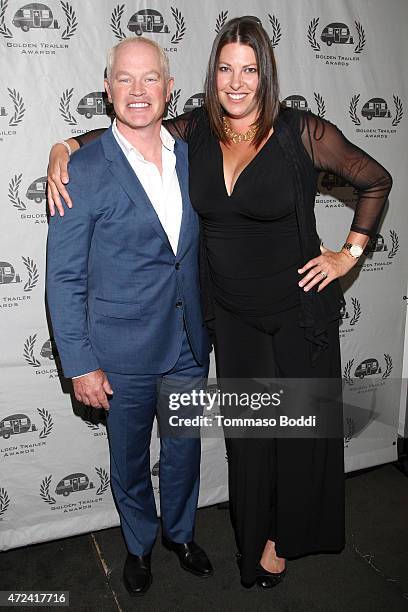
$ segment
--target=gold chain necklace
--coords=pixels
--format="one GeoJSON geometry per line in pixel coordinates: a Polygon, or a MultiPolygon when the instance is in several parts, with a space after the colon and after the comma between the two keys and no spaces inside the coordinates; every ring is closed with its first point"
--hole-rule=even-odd
{"type": "Polygon", "coordinates": [[[234,143],[249,142],[253,139],[259,127],[255,125],[254,127],[248,129],[248,131],[244,133],[237,133],[232,129],[230,123],[224,115],[223,120],[223,128],[224,132],[228,138],[232,140],[234,143]]]}

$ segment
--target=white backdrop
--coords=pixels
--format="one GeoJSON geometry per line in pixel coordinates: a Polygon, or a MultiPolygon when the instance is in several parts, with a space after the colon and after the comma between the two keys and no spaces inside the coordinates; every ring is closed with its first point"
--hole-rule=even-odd
{"type": "MultiPolygon", "coordinates": [[[[345,414],[346,471],[395,460],[405,319],[407,224],[405,195],[408,189],[405,144],[407,140],[407,3],[403,0],[333,0],[251,1],[232,0],[197,3],[185,0],[145,2],[104,0],[46,0],[46,4],[23,4],[24,0],[0,0],[0,41],[2,76],[0,87],[1,213],[0,275],[0,550],[115,525],[119,523],[111,496],[106,433],[103,425],[94,425],[74,415],[69,396],[62,389],[50,343],[44,304],[44,274],[47,225],[45,210],[45,177],[49,146],[56,140],[109,124],[101,96],[106,50],[124,36],[142,33],[153,38],[167,50],[176,82],[168,114],[172,116],[200,103],[206,63],[216,30],[230,17],[247,14],[257,15],[270,35],[278,60],[282,99],[295,106],[306,107],[338,124],[348,138],[369,152],[389,169],[395,179],[389,208],[369,256],[345,285],[347,303],[341,327],[343,370],[347,402],[345,414]]],[[[323,176],[315,207],[320,234],[330,248],[340,248],[350,225],[355,197],[352,189],[332,176],[323,176]]],[[[205,439],[203,447],[201,506],[227,499],[225,448],[220,440],[205,439]]],[[[152,480],[158,493],[157,463],[158,445],[155,436],[152,441],[152,480]]]]}

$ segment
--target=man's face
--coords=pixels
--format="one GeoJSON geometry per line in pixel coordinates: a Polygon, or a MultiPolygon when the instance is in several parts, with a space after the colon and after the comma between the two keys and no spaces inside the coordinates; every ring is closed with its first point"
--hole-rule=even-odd
{"type": "Polygon", "coordinates": [[[173,82],[172,78],[165,82],[159,54],[156,49],[148,44],[141,42],[136,44],[126,43],[117,49],[109,82],[105,80],[105,86],[109,100],[113,104],[118,122],[132,129],[139,129],[153,126],[161,122],[166,103],[169,99],[173,82]]]}

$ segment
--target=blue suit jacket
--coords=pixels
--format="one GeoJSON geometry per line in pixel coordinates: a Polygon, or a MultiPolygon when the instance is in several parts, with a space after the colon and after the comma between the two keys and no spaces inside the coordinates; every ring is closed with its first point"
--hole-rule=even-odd
{"type": "Polygon", "coordinates": [[[176,166],[183,202],[182,220],[177,255],[173,253],[166,234],[146,193],[109,129],[100,138],[85,146],[73,156],[69,168],[70,174],[69,191],[75,206],[65,210],[65,217],[54,216],[50,219],[47,260],[47,295],[56,343],[59,351],[65,376],[72,377],[97,369],[127,374],[149,374],[162,373],[172,368],[177,360],[181,347],[184,319],[193,353],[200,365],[208,359],[208,337],[202,321],[198,270],[199,236],[198,218],[191,206],[188,193],[188,168],[187,145],[177,139],[175,144],[176,166]]]}

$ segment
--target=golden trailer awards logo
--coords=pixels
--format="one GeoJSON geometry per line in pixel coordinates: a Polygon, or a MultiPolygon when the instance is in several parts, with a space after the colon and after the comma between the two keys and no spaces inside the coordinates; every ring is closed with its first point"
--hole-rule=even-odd
{"type": "Polygon", "coordinates": [[[10,499],[7,490],[1,486],[0,491],[0,521],[4,520],[3,519],[3,515],[5,514],[9,507],[10,503],[10,499]]]}
{"type": "MultiPolygon", "coordinates": [[[[176,89],[171,93],[169,101],[166,108],[166,117],[172,119],[178,116],[178,105],[180,98],[181,93],[181,89],[176,89]]],[[[188,98],[184,104],[183,109],[183,113],[189,112],[201,107],[204,105],[204,92],[200,92],[192,95],[188,98]]]]}
{"type": "Polygon", "coordinates": [[[46,4],[32,3],[22,6],[15,12],[11,22],[7,26],[6,17],[9,0],[0,0],[0,35],[7,40],[7,48],[28,56],[55,55],[57,51],[70,48],[67,43],[50,42],[56,39],[55,33],[58,33],[58,38],[63,41],[69,41],[77,32],[78,23],[76,14],[71,4],[60,0],[58,9],[62,9],[63,16],[59,17],[54,3],[52,8],[46,4]],[[39,35],[43,36],[43,40],[39,40],[39,35]],[[52,37],[48,36],[51,32],[52,37]]]}
{"type": "Polygon", "coordinates": [[[373,271],[375,272],[382,271],[392,264],[399,250],[400,245],[399,240],[399,236],[395,230],[391,229],[389,232],[389,239],[380,234],[376,234],[376,236],[370,240],[364,252],[366,256],[363,260],[360,260],[357,264],[361,269],[362,272],[369,272],[373,271]]]}
{"type": "Polygon", "coordinates": [[[8,185],[8,198],[10,203],[16,210],[20,212],[20,219],[26,222],[30,222],[38,225],[47,223],[47,216],[46,212],[27,212],[27,206],[31,209],[36,208],[43,211],[46,199],[47,177],[43,176],[37,178],[29,183],[24,189],[26,201],[21,198],[21,189],[23,177],[22,173],[13,176],[8,185]]]}
{"type": "Polygon", "coordinates": [[[355,327],[358,323],[361,317],[362,312],[361,305],[360,301],[355,297],[351,297],[351,299],[346,301],[342,307],[340,311],[340,329],[339,327],[340,338],[344,339],[348,333],[349,334],[355,331],[355,327]]]}
{"type": "Polygon", "coordinates": [[[103,495],[108,490],[110,481],[108,471],[104,468],[95,466],[98,488],[89,475],[84,472],[79,472],[71,473],[58,480],[56,485],[53,484],[53,474],[45,476],[41,482],[39,495],[44,502],[50,506],[51,510],[63,513],[70,513],[78,511],[90,510],[97,504],[104,501],[103,495]],[[59,503],[58,497],[72,499],[64,503],[59,503]]]}
{"type": "Polygon", "coordinates": [[[130,16],[126,27],[129,33],[125,33],[122,28],[123,22],[123,16],[125,9],[125,4],[118,4],[113,10],[111,16],[110,26],[113,33],[119,41],[133,34],[136,36],[154,36],[166,53],[177,52],[179,48],[165,45],[178,45],[183,41],[186,31],[186,26],[184,16],[178,8],[169,7],[174,21],[174,25],[169,26],[169,21],[157,10],[149,8],[140,10],[130,16]]]}
{"type": "Polygon", "coordinates": [[[12,308],[21,306],[22,302],[26,302],[31,300],[31,292],[36,288],[39,278],[38,266],[32,258],[21,256],[22,264],[14,266],[10,261],[0,261],[0,309],[12,308]],[[5,292],[8,289],[14,289],[13,294],[5,292]]]}
{"type": "Polygon", "coordinates": [[[393,93],[393,109],[383,97],[374,97],[368,100],[361,106],[360,103],[360,94],[356,94],[352,96],[349,106],[349,116],[356,127],[356,134],[362,134],[367,138],[382,139],[386,139],[397,133],[397,127],[403,118],[404,112],[403,104],[401,98],[397,95],[393,93]],[[369,128],[367,124],[371,124],[369,128]]]}
{"type": "Polygon", "coordinates": [[[319,27],[320,17],[312,19],[309,23],[307,33],[307,37],[309,44],[314,51],[318,52],[315,56],[316,59],[322,61],[327,65],[334,66],[349,66],[355,62],[360,60],[360,55],[365,48],[366,44],[365,30],[359,21],[354,21],[355,29],[355,35],[347,24],[342,22],[332,22],[327,25],[319,32],[319,27]],[[330,49],[333,47],[339,52],[336,54],[327,54],[321,53],[323,43],[330,49]]]}
{"type": "Polygon", "coordinates": [[[344,208],[345,206],[354,207],[358,199],[358,192],[354,187],[343,178],[327,171],[319,174],[318,185],[318,190],[316,196],[316,204],[322,205],[326,208],[344,208]]]}
{"type": "Polygon", "coordinates": [[[2,444],[0,440],[0,456],[4,459],[11,457],[26,455],[32,456],[39,448],[46,446],[46,440],[52,432],[54,426],[54,422],[51,413],[45,409],[37,408],[37,412],[42,422],[41,424],[33,422],[31,417],[24,413],[18,413],[9,415],[0,421],[0,437],[6,441],[11,440],[6,445],[2,444]]]}
{"type": "Polygon", "coordinates": [[[390,353],[383,353],[383,359],[374,356],[366,358],[361,361],[354,358],[350,359],[344,366],[343,375],[345,382],[353,393],[362,394],[373,392],[387,384],[387,380],[391,375],[393,368],[393,361],[390,353]]]}
{"type": "Polygon", "coordinates": [[[59,376],[61,368],[57,348],[54,339],[48,338],[37,346],[37,334],[32,334],[25,339],[23,350],[23,355],[25,362],[35,370],[35,375],[46,375],[50,378],[55,378],[59,376]]]}
{"type": "MultiPolygon", "coordinates": [[[[311,111],[313,110],[310,106],[307,100],[304,96],[298,94],[294,94],[286,97],[283,101],[286,108],[292,108],[304,111],[311,111]]],[[[326,113],[326,108],[324,100],[320,93],[314,92],[314,97],[317,107],[317,115],[323,118],[326,113]]]]}
{"type": "Polygon", "coordinates": [[[153,491],[154,491],[158,494],[160,490],[160,483],[159,479],[160,471],[160,462],[158,459],[151,468],[152,485],[153,491]]]}
{"type": "MultiPolygon", "coordinates": [[[[279,21],[275,15],[267,14],[268,18],[272,31],[272,35],[271,42],[273,49],[280,43],[282,36],[282,32],[281,25],[279,21]]],[[[228,20],[228,10],[222,11],[218,14],[215,27],[215,33],[218,34],[228,20]]],[[[255,19],[258,19],[260,24],[263,25],[261,20],[254,16],[255,19]]]]}
{"type": "Polygon", "coordinates": [[[23,121],[26,110],[23,98],[20,92],[15,89],[7,88],[9,99],[9,103],[6,105],[0,96],[0,142],[4,141],[6,137],[16,135],[17,131],[9,128],[18,128],[23,121]]]}
{"type": "MultiPolygon", "coordinates": [[[[87,94],[80,98],[76,106],[76,112],[79,116],[89,120],[100,116],[106,117],[110,114],[111,110],[105,91],[94,91],[87,94]]],[[[71,104],[75,88],[65,89],[60,98],[59,111],[61,116],[68,125],[73,126],[78,126],[79,120],[71,111],[71,104]]],[[[81,129],[72,129],[71,134],[80,134],[86,131],[81,129]]]]}
{"type": "Polygon", "coordinates": [[[93,432],[93,436],[96,437],[102,437],[106,438],[107,437],[106,428],[105,426],[102,426],[98,423],[94,423],[90,421],[84,420],[85,423],[89,429],[93,432]]]}

